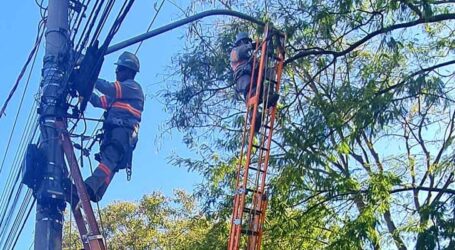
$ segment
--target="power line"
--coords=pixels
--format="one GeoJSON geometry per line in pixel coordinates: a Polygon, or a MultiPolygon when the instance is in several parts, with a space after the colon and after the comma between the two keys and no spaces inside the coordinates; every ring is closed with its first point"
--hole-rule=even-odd
{"type": "Polygon", "coordinates": [[[89,0],[81,3],[82,7],[81,12],[75,20],[74,25],[73,23],[72,33],[72,37],[69,39],[72,41],[76,40],[75,39],[75,37],[83,20],[85,16],[85,12],[90,4],[91,0],[89,0]]]}
{"type": "Polygon", "coordinates": [[[47,7],[45,7],[43,6],[44,0],[41,0],[40,4],[38,1],[39,0],[35,0],[36,5],[40,8],[40,14],[42,18],[43,19],[44,19],[47,11],[47,7]]]}
{"type": "MultiPolygon", "coordinates": [[[[10,201],[13,196],[13,192],[17,183],[19,182],[19,168],[18,164],[19,155],[23,154],[25,150],[25,145],[27,145],[29,141],[27,140],[26,135],[30,135],[31,130],[31,117],[35,117],[32,113],[36,104],[35,102],[29,114],[28,118],[18,149],[14,158],[13,163],[10,169],[10,173],[7,179],[6,184],[3,190],[4,190],[0,200],[0,211],[4,211],[0,213],[0,227],[1,227],[7,212],[10,201]],[[17,172],[17,174],[14,173],[17,172]],[[13,177],[16,176],[16,178],[13,177]]],[[[3,159],[0,168],[0,173],[3,168],[7,154],[9,150],[10,145],[12,136],[13,136],[18,119],[19,114],[22,108],[23,101],[30,82],[31,77],[37,57],[38,49],[34,54],[33,61],[29,72],[24,90],[22,95],[17,113],[15,119],[12,131],[11,132],[3,159]]],[[[38,39],[39,43],[36,45],[39,47],[44,31],[43,28],[41,35],[38,35],[38,39]]],[[[36,130],[36,124],[35,127],[36,130]]]]}
{"type": "MultiPolygon", "coordinates": [[[[21,142],[14,158],[13,164],[10,169],[10,173],[6,182],[3,193],[1,199],[1,204],[0,208],[2,212],[0,214],[0,228],[2,232],[7,229],[8,223],[3,223],[8,212],[8,207],[10,207],[9,214],[8,218],[12,217],[16,202],[13,203],[11,207],[10,206],[14,191],[16,188],[18,182],[19,184],[20,170],[20,165],[18,160],[19,156],[23,154],[25,150],[25,146],[29,141],[26,135],[30,138],[30,133],[32,132],[30,124],[32,115],[29,113],[29,118],[24,129],[24,133],[22,135],[21,142]]],[[[13,128],[11,132],[6,151],[1,165],[0,170],[3,168],[7,153],[10,146],[12,136],[14,132],[20,111],[21,111],[24,98],[26,92],[30,81],[31,75],[33,71],[37,56],[38,52],[35,50],[33,62],[28,76],[27,81],[19,106],[14,123],[13,128]]],[[[39,48],[41,38],[44,32],[44,28],[43,31],[39,37],[38,42],[35,48],[39,48]]],[[[15,197],[19,197],[18,196],[22,188],[18,187],[15,197]]],[[[33,110],[33,106],[30,112],[31,114],[33,110]]],[[[37,127],[35,126],[35,132],[37,127]]],[[[17,198],[15,199],[17,202],[17,198]]]]}
{"type": "Polygon", "coordinates": [[[97,0],[94,5],[91,12],[90,13],[86,23],[82,32],[79,40],[76,46],[75,47],[76,51],[81,52],[85,47],[90,35],[92,29],[95,24],[96,20],[97,15],[98,16],[102,6],[103,2],[100,2],[100,0],[97,0]]]}
{"type": "MultiPolygon", "coordinates": [[[[32,191],[28,189],[25,197],[15,217],[13,225],[9,229],[8,235],[6,232],[12,220],[23,191],[23,184],[20,183],[20,165],[22,161],[19,160],[24,154],[28,144],[35,137],[37,130],[37,122],[36,113],[30,115],[22,137],[21,143],[18,148],[13,165],[11,169],[9,177],[1,198],[0,210],[1,208],[0,217],[5,223],[0,223],[0,230],[2,234],[0,243],[4,243],[3,249],[14,248],[32,209],[35,201],[35,199],[30,207],[32,191]]],[[[81,34],[78,45],[75,48],[82,50],[85,46],[84,39],[88,40],[90,37],[91,29],[97,20],[99,11],[105,2],[96,0],[95,7],[92,12],[94,15],[90,20],[86,22],[83,29],[85,31],[81,34]]],[[[105,42],[108,45],[113,36],[115,35],[134,1],[125,1],[109,32],[105,42]]],[[[72,13],[70,22],[74,28],[72,33],[73,37],[72,41],[76,37],[87,7],[90,3],[90,0],[84,3],[83,11],[76,14],[72,13]]],[[[105,6],[104,17],[99,20],[97,28],[91,40],[98,37],[112,9],[114,1],[111,1],[105,6]]],[[[11,134],[10,138],[14,133],[18,118],[17,115],[11,134]]],[[[0,167],[0,172],[4,167],[7,151],[0,167]]],[[[41,1],[39,5],[41,12],[44,8],[41,1]]],[[[36,59],[37,52],[34,51],[34,62],[36,59]]],[[[8,150],[11,142],[11,137],[8,144],[8,150]]],[[[21,72],[20,79],[25,74],[21,72]]],[[[29,74],[33,71],[33,64],[29,74]]],[[[25,94],[22,96],[21,105],[25,94]]],[[[26,87],[27,87],[30,79],[29,77],[26,87]]],[[[15,88],[10,95],[14,94],[15,88]]],[[[30,58],[27,62],[27,68],[29,62],[30,58]]],[[[2,109],[2,114],[5,112],[2,109]]]]}
{"type": "Polygon", "coordinates": [[[93,35],[90,43],[89,44],[90,46],[94,45],[95,41],[98,40],[100,34],[102,29],[103,29],[108,17],[110,14],[115,3],[115,0],[109,0],[104,9],[97,26],[95,29],[94,35],[93,35]]]}
{"type": "MultiPolygon", "coordinates": [[[[12,216],[6,216],[9,206],[11,212],[16,203],[11,201],[13,196],[14,191],[18,185],[22,185],[19,180],[21,175],[20,174],[20,167],[21,163],[18,159],[25,153],[26,145],[31,141],[32,141],[36,134],[37,130],[37,125],[35,122],[34,126],[34,130],[29,130],[27,134],[29,135],[27,139],[24,132],[23,137],[21,143],[20,148],[17,154],[16,154],[14,163],[11,170],[10,175],[8,179],[8,182],[2,196],[2,202],[3,212],[1,212],[0,228],[1,230],[1,226],[6,227],[6,223],[3,223],[4,219],[12,216]],[[14,175],[15,178],[13,182],[14,175]]],[[[16,197],[21,190],[20,186],[17,190],[16,197]]]]}
{"type": "MultiPolygon", "coordinates": [[[[11,216],[11,211],[15,209],[13,208],[16,204],[15,202],[11,202],[13,195],[17,185],[18,185],[22,185],[20,181],[20,166],[19,155],[23,155],[25,152],[25,147],[23,147],[16,156],[15,162],[13,165],[6,187],[2,196],[2,203],[3,211],[1,212],[0,229],[6,225],[3,221],[11,216]],[[7,217],[8,208],[9,208],[10,213],[7,217]],[[14,182],[13,180],[14,177],[14,182]]],[[[31,138],[23,140],[22,142],[27,142],[20,145],[28,145],[28,144],[36,134],[37,126],[35,126],[35,130],[31,136],[31,138]]],[[[22,190],[19,186],[15,196],[22,190]]]]}
{"type": "MultiPolygon", "coordinates": [[[[162,1],[159,7],[158,8],[157,10],[156,7],[156,2],[154,6],[156,12],[149,25],[146,32],[149,32],[160,11],[165,1],[166,0],[162,0],[162,1]]],[[[142,40],[138,45],[136,51],[133,53],[136,55],[140,48],[143,42],[142,40]]]]}
{"type": "MultiPolygon", "coordinates": [[[[41,42],[41,38],[43,37],[44,33],[44,29],[42,29],[45,22],[41,20],[39,25],[37,37],[33,48],[30,53],[24,66],[23,66],[21,71],[6,100],[1,110],[0,111],[0,119],[5,113],[5,111],[8,104],[15,92],[18,86],[20,81],[25,73],[26,70],[29,64],[33,58],[38,49],[41,42]]],[[[0,169],[0,174],[1,172],[1,167],[0,169]]]]}
{"type": "Polygon", "coordinates": [[[14,249],[14,247],[19,237],[33,207],[35,199],[32,196],[32,192],[31,190],[27,190],[23,201],[20,207],[16,217],[12,226],[6,238],[4,236],[7,234],[1,234],[3,235],[2,240],[0,243],[4,241],[5,243],[2,248],[3,249],[14,249]]]}
{"type": "MultiPolygon", "coordinates": [[[[37,124],[36,113],[32,114],[36,107],[36,103],[34,103],[22,137],[20,145],[15,157],[14,162],[10,170],[10,174],[9,176],[1,198],[1,204],[0,208],[3,212],[0,213],[1,220],[4,221],[5,217],[8,218],[7,222],[0,224],[1,231],[4,232],[9,224],[15,210],[16,205],[22,189],[22,184],[20,184],[19,188],[16,188],[19,183],[20,173],[20,163],[19,158],[25,153],[26,145],[35,137],[37,130],[37,124]],[[12,197],[16,197],[13,203],[11,201],[12,197]],[[14,190],[16,190],[16,194],[14,195],[14,190]]],[[[23,212],[16,214],[16,222],[10,230],[10,234],[13,233],[13,230],[17,231],[19,225],[17,220],[23,217],[23,212]]],[[[33,51],[34,59],[27,81],[26,87],[28,86],[35,61],[37,55],[37,51],[33,51]]],[[[41,29],[42,32],[38,39],[40,42],[45,29],[41,29]]],[[[76,18],[75,25],[78,18],[84,14],[79,12],[76,18]]],[[[43,19],[40,23],[40,30],[43,26],[44,22],[43,19]]],[[[22,106],[23,94],[18,114],[22,106]]],[[[4,157],[1,167],[2,169],[5,161],[4,157]]],[[[17,121],[17,117],[16,115],[15,126],[17,121]]],[[[19,234],[23,230],[19,229],[19,234]]],[[[11,135],[14,133],[14,127],[11,135]]],[[[28,190],[30,194],[32,190],[28,190]]],[[[35,46],[38,48],[39,44],[35,46]]],[[[10,141],[8,144],[8,149],[9,147],[10,141]]],[[[7,153],[5,152],[5,158],[7,153]]],[[[24,221],[24,224],[28,216],[24,221]]],[[[8,243],[12,241],[7,241],[8,243]]]]}
{"type": "Polygon", "coordinates": [[[28,219],[30,214],[33,209],[34,205],[36,201],[36,200],[34,197],[32,200],[32,204],[30,206],[26,216],[22,224],[11,248],[11,249],[15,249],[16,244],[28,219]]]}
{"type": "MultiPolygon", "coordinates": [[[[0,232],[0,235],[2,235],[0,239],[0,244],[4,243],[3,242],[7,243],[8,239],[9,239],[12,232],[12,230],[14,227],[14,225],[12,226],[7,238],[4,236],[8,235],[5,233],[10,224],[12,219],[13,219],[13,214],[15,211],[18,204],[19,199],[21,192],[23,188],[23,184],[22,183],[19,187],[15,197],[12,204],[13,204],[10,209],[7,217],[6,218],[6,222],[5,220],[2,224],[3,228],[0,232]]],[[[26,200],[24,200],[20,208],[22,208],[25,201],[26,200]]],[[[18,215],[19,215],[21,210],[19,210],[18,215]]],[[[18,217],[17,215],[15,221],[16,221],[18,217]]],[[[5,249],[4,247],[1,249],[5,249]]]]}
{"type": "Polygon", "coordinates": [[[13,125],[13,127],[9,137],[7,145],[2,162],[0,166],[0,174],[1,174],[10,145],[15,129],[22,106],[25,95],[30,81],[30,77],[31,73],[33,70],[37,56],[37,49],[40,45],[41,43],[41,39],[44,33],[44,28],[39,36],[39,38],[32,51],[32,54],[30,54],[29,58],[20,75],[14,87],[13,86],[13,90],[5,103],[3,108],[1,112],[0,113],[0,118],[1,116],[2,111],[3,112],[12,96],[20,80],[25,72],[25,70],[28,65],[28,64],[32,58],[31,56],[33,56],[33,60],[29,76],[27,80],[26,85],[23,92],[15,118],[13,125]]]}

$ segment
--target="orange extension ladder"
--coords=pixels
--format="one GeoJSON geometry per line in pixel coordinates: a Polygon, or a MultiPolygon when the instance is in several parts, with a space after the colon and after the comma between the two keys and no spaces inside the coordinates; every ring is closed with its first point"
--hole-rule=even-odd
{"type": "Polygon", "coordinates": [[[253,69],[258,68],[258,71],[254,70],[251,77],[251,82],[257,78],[256,94],[248,100],[242,139],[242,143],[237,172],[236,185],[234,197],[234,202],[228,246],[228,250],[246,249],[251,250],[259,250],[261,247],[261,239],[262,237],[268,198],[266,188],[267,172],[269,161],[271,143],[276,113],[276,106],[267,109],[268,95],[269,91],[274,91],[274,93],[279,93],[285,55],[284,49],[286,38],[284,34],[274,29],[269,23],[265,27],[263,40],[257,43],[256,48],[253,54],[253,69]],[[256,137],[254,129],[256,121],[256,116],[260,108],[259,97],[262,93],[263,96],[261,118],[262,123],[259,131],[256,137]],[[247,124],[249,112],[252,116],[251,121],[248,128],[247,124]]]}
{"type": "Polygon", "coordinates": [[[71,206],[72,210],[78,229],[85,250],[106,250],[105,240],[101,234],[90,201],[89,197],[86,190],[74,151],[70,136],[63,122],[59,122],[57,125],[59,126],[61,132],[61,136],[60,136],[63,149],[65,155],[69,166],[71,179],[74,181],[81,204],[82,205],[77,207],[71,206]]]}

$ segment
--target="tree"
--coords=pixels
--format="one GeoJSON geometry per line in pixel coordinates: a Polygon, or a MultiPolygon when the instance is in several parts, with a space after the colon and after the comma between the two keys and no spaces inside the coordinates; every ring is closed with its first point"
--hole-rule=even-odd
{"type": "MultiPolygon", "coordinates": [[[[219,222],[209,219],[200,213],[194,198],[182,191],[176,190],[173,198],[168,198],[159,193],[154,193],[144,196],[139,202],[115,202],[100,210],[101,219],[100,224],[109,249],[225,249],[225,239],[219,236],[227,234],[227,223],[223,221],[219,222]]],[[[65,225],[64,249],[79,249],[82,247],[78,233],[75,224],[67,221],[65,225]]]]}
{"type": "MultiPolygon", "coordinates": [[[[287,34],[287,59],[279,109],[278,125],[275,131],[269,179],[271,194],[263,244],[266,249],[366,249],[409,249],[453,249],[455,245],[455,201],[453,140],[455,127],[455,108],[453,104],[454,34],[455,5],[453,1],[420,0],[351,0],[291,1],[287,0],[267,1],[262,5],[248,1],[194,1],[187,14],[197,12],[207,7],[222,7],[237,10],[272,23],[287,34]]],[[[243,120],[244,104],[235,101],[232,79],[227,55],[236,32],[246,29],[260,37],[261,28],[237,19],[219,18],[208,26],[203,22],[196,23],[189,28],[187,46],[174,60],[178,72],[169,72],[173,80],[163,91],[163,97],[171,114],[170,127],[185,131],[185,143],[201,157],[185,158],[174,156],[173,163],[201,173],[205,178],[196,194],[205,200],[204,211],[209,215],[228,220],[231,212],[236,160],[243,120]]]]}

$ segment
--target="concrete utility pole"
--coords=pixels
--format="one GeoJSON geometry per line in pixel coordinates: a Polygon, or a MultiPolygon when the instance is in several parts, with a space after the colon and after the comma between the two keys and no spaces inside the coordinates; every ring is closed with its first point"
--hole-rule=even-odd
{"type": "Polygon", "coordinates": [[[69,0],[49,0],[48,5],[48,15],[46,27],[46,48],[43,63],[40,106],[38,112],[41,135],[40,140],[39,147],[46,159],[45,163],[41,167],[42,178],[36,192],[37,203],[36,212],[35,237],[34,246],[34,250],[62,249],[62,241],[63,215],[66,205],[62,185],[62,181],[66,176],[63,151],[60,138],[60,132],[56,125],[56,121],[62,121],[66,125],[65,116],[67,109],[66,99],[67,95],[66,81],[68,69],[68,58],[69,54],[68,37],[69,23],[68,18],[69,4],[69,0]]]}

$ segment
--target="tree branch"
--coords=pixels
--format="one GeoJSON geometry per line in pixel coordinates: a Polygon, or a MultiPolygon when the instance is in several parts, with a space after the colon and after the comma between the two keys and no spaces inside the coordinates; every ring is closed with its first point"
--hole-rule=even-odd
{"type": "Polygon", "coordinates": [[[316,50],[302,51],[291,57],[286,60],[285,63],[286,64],[309,55],[332,55],[336,57],[342,56],[349,53],[364,43],[378,35],[382,34],[387,33],[394,30],[406,28],[418,25],[420,24],[437,22],[455,19],[455,14],[442,14],[424,18],[420,18],[414,21],[392,25],[384,28],[379,29],[367,35],[361,39],[354,43],[346,49],[342,51],[322,50],[316,50]]]}

